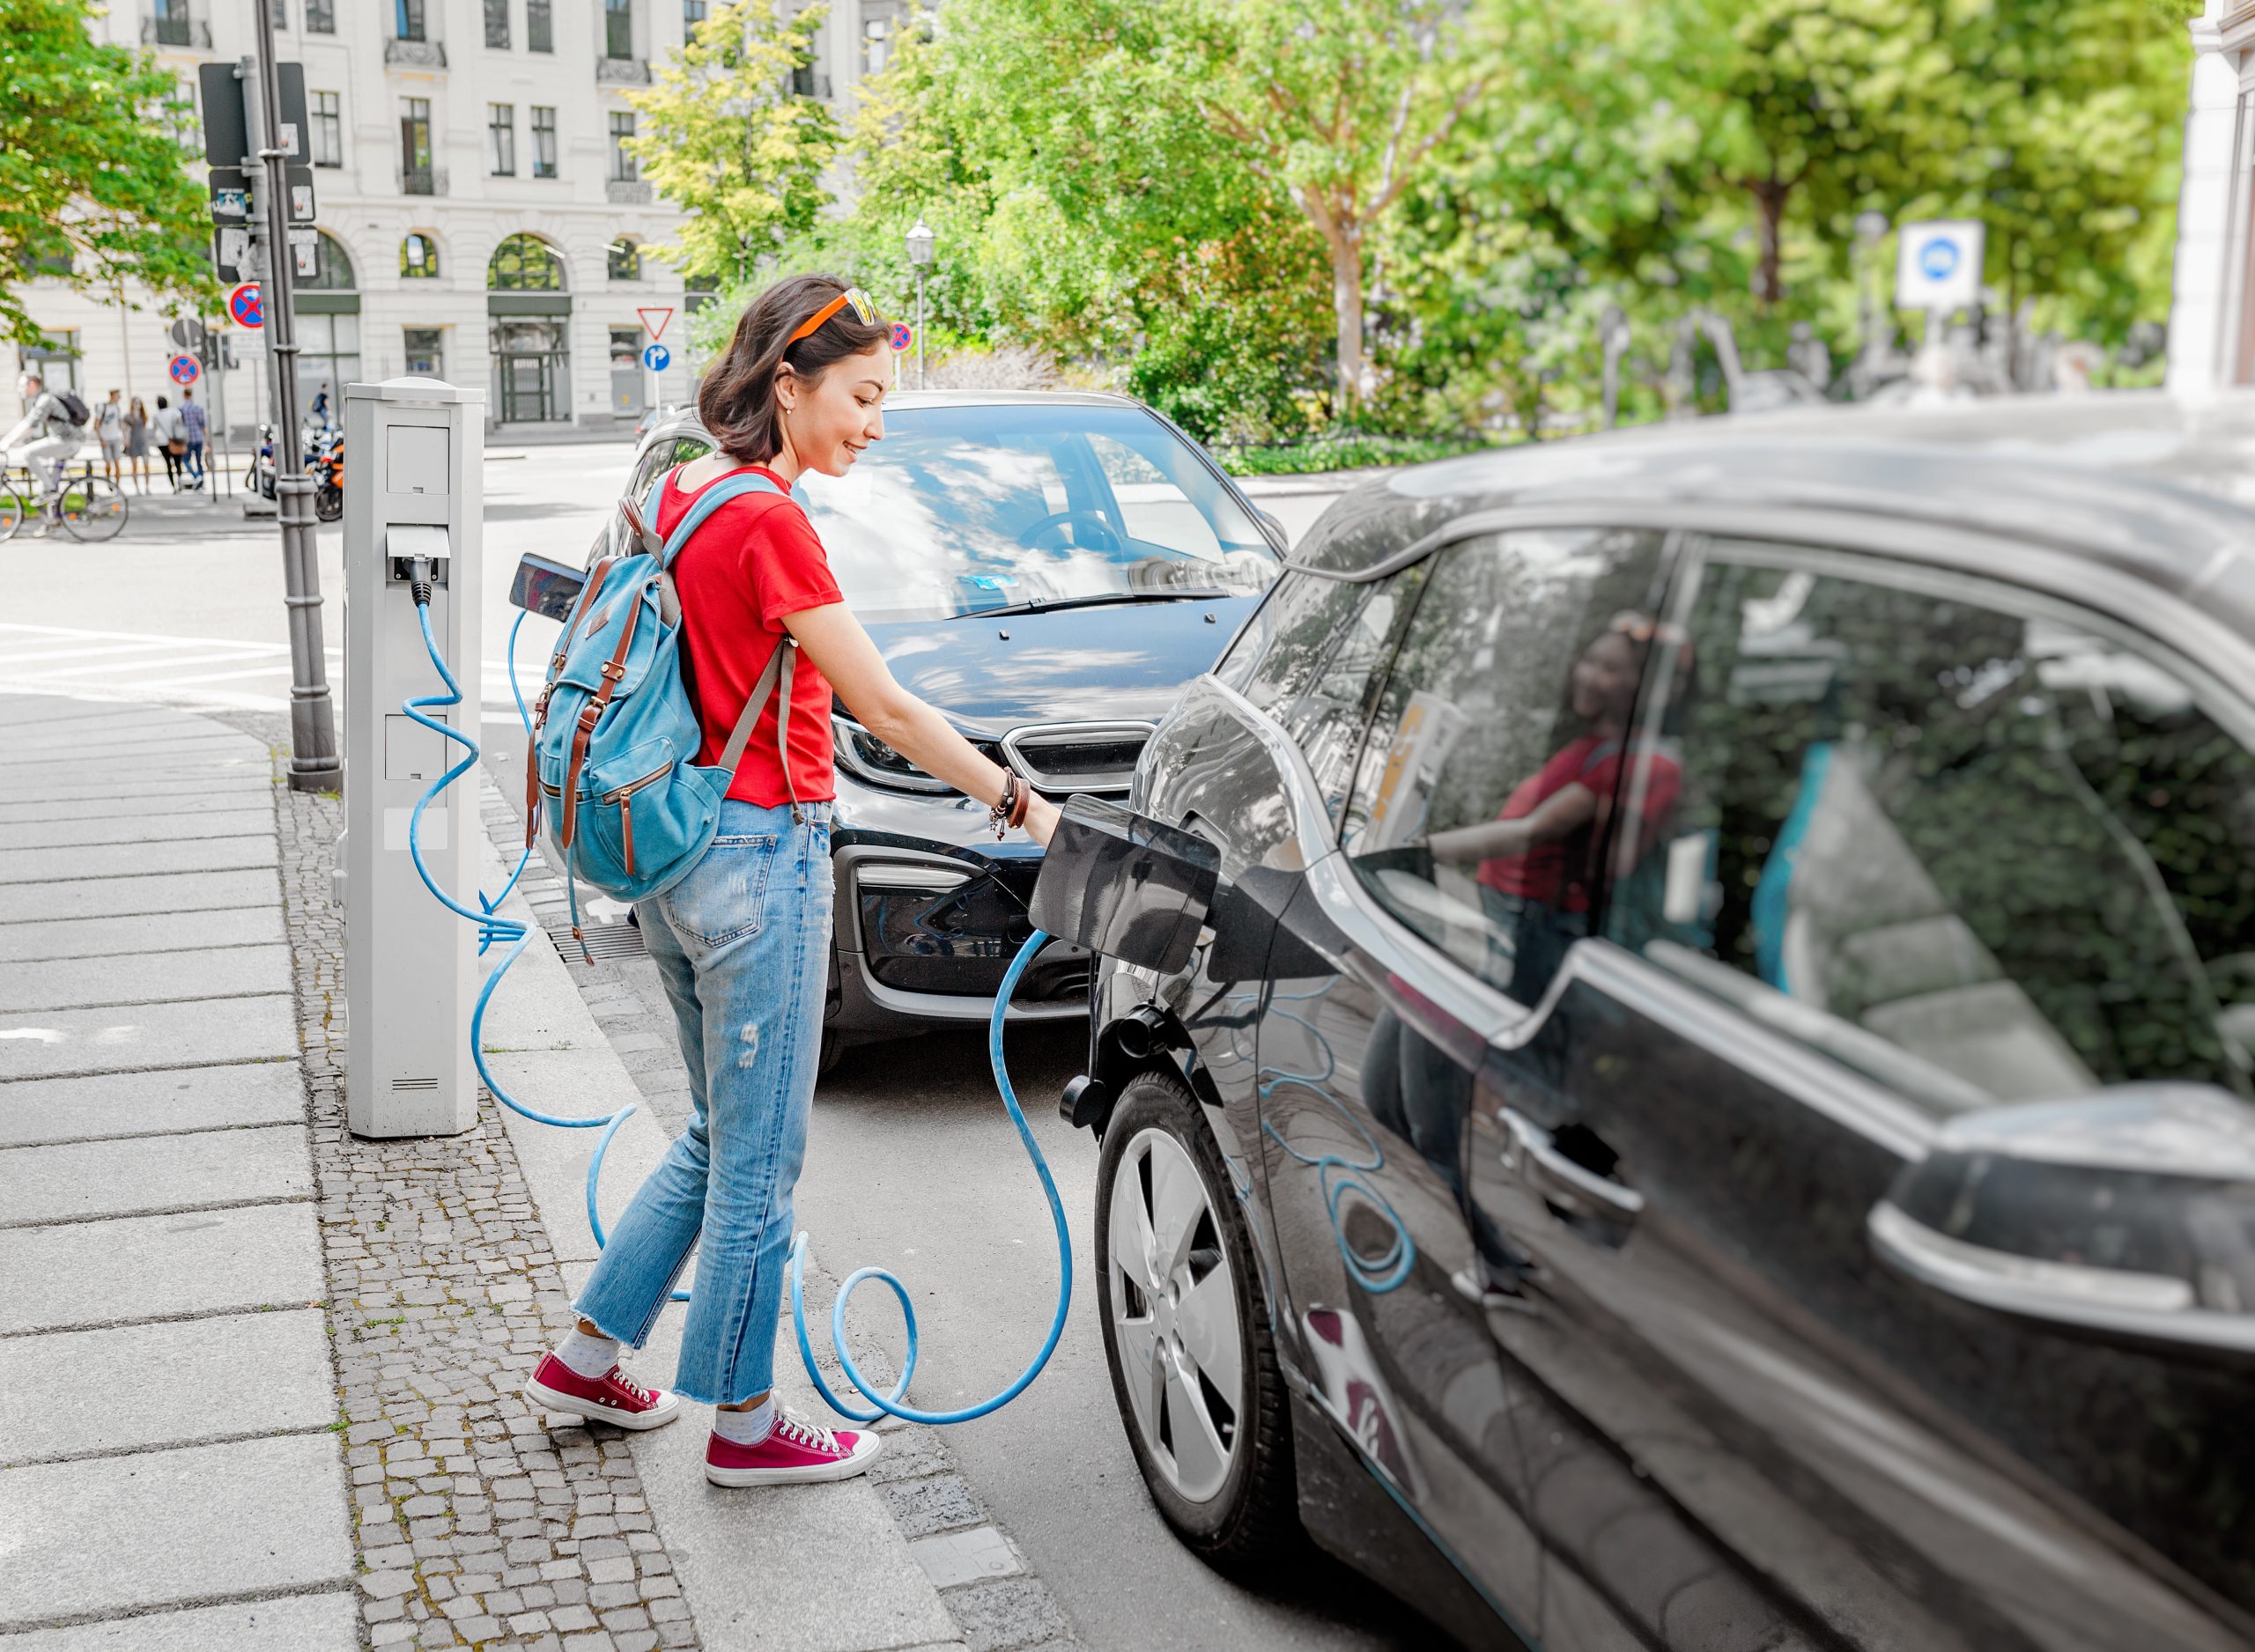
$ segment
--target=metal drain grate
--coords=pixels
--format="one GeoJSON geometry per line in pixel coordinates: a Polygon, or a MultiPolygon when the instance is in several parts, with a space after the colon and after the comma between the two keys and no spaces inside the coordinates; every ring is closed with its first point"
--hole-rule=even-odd
{"type": "MultiPolygon", "coordinates": [[[[587,953],[598,960],[647,956],[640,929],[633,926],[621,923],[613,925],[584,926],[587,953]]],[[[568,963],[583,962],[583,956],[568,927],[549,932],[560,957],[568,963]]]]}

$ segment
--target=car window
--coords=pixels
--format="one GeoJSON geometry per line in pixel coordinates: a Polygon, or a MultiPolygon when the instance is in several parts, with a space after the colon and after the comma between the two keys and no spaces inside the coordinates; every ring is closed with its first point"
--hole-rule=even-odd
{"type": "Polygon", "coordinates": [[[1656,629],[1647,613],[1659,572],[1661,535],[1645,531],[1570,528],[1521,531],[1474,539],[1438,553],[1386,678],[1355,777],[1342,841],[1358,877],[1401,922],[1493,985],[1526,1002],[1540,996],[1571,940],[1588,931],[1600,844],[1609,824],[1638,689],[1656,629]]]}
{"type": "Polygon", "coordinates": [[[863,618],[879,621],[945,616],[1024,602],[1182,589],[1252,596],[1266,591],[1282,567],[1252,517],[1193,446],[1145,410],[1128,405],[1051,404],[906,408],[886,413],[887,433],[840,478],[810,473],[799,489],[846,599],[863,618]]]}
{"type": "Polygon", "coordinates": [[[1261,710],[1270,711],[1297,697],[1327,660],[1339,624],[1369,595],[1371,586],[1297,571],[1286,573],[1256,611],[1216,667],[1216,675],[1261,710]]]}
{"type": "Polygon", "coordinates": [[[1655,679],[1666,690],[1643,742],[1665,754],[1680,783],[1646,804],[1660,828],[1648,844],[1622,846],[1606,930],[1616,940],[1935,1111],[2079,1095],[2104,1085],[2147,1080],[2203,1080],[2248,1094],[2255,1004],[2255,759],[2207,714],[2175,667],[2106,636],[1963,584],[1859,579],[1797,565],[1773,549],[1718,545],[1655,679]]]}

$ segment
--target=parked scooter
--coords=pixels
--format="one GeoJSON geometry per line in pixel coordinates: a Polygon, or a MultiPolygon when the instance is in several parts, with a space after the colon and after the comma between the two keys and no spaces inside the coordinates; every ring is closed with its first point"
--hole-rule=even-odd
{"type": "MultiPolygon", "coordinates": [[[[341,429],[308,429],[301,432],[306,443],[301,460],[306,473],[315,483],[314,505],[317,520],[327,523],[340,520],[343,509],[344,441],[341,429]]],[[[273,429],[270,423],[259,425],[259,441],[251,459],[246,486],[269,500],[277,499],[273,450],[273,429]]]]}

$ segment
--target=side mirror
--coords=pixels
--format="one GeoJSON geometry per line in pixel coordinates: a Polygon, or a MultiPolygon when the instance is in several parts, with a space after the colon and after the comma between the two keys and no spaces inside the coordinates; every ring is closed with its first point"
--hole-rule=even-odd
{"type": "Polygon", "coordinates": [[[2124,1086],[2074,1101],[2012,1106],[1969,1113],[1944,1125],[1924,1159],[1902,1169],[1888,1196],[1870,1212],[1867,1229],[1879,1257],[1927,1288],[1985,1309],[2111,1341],[2189,1349],[2238,1360],[2255,1355],[2255,1110],[2215,1088],[2185,1082],[2124,1086]]]}

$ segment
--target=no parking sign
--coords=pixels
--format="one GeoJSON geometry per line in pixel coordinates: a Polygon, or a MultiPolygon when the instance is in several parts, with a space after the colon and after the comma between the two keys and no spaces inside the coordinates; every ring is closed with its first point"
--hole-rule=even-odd
{"type": "Polygon", "coordinates": [[[184,387],[192,385],[199,375],[200,365],[194,357],[187,355],[175,355],[169,360],[167,372],[174,382],[184,387]]]}
{"type": "Polygon", "coordinates": [[[255,281],[240,284],[231,291],[228,301],[229,313],[237,324],[248,328],[257,328],[263,325],[262,297],[260,284],[255,281]]]}

